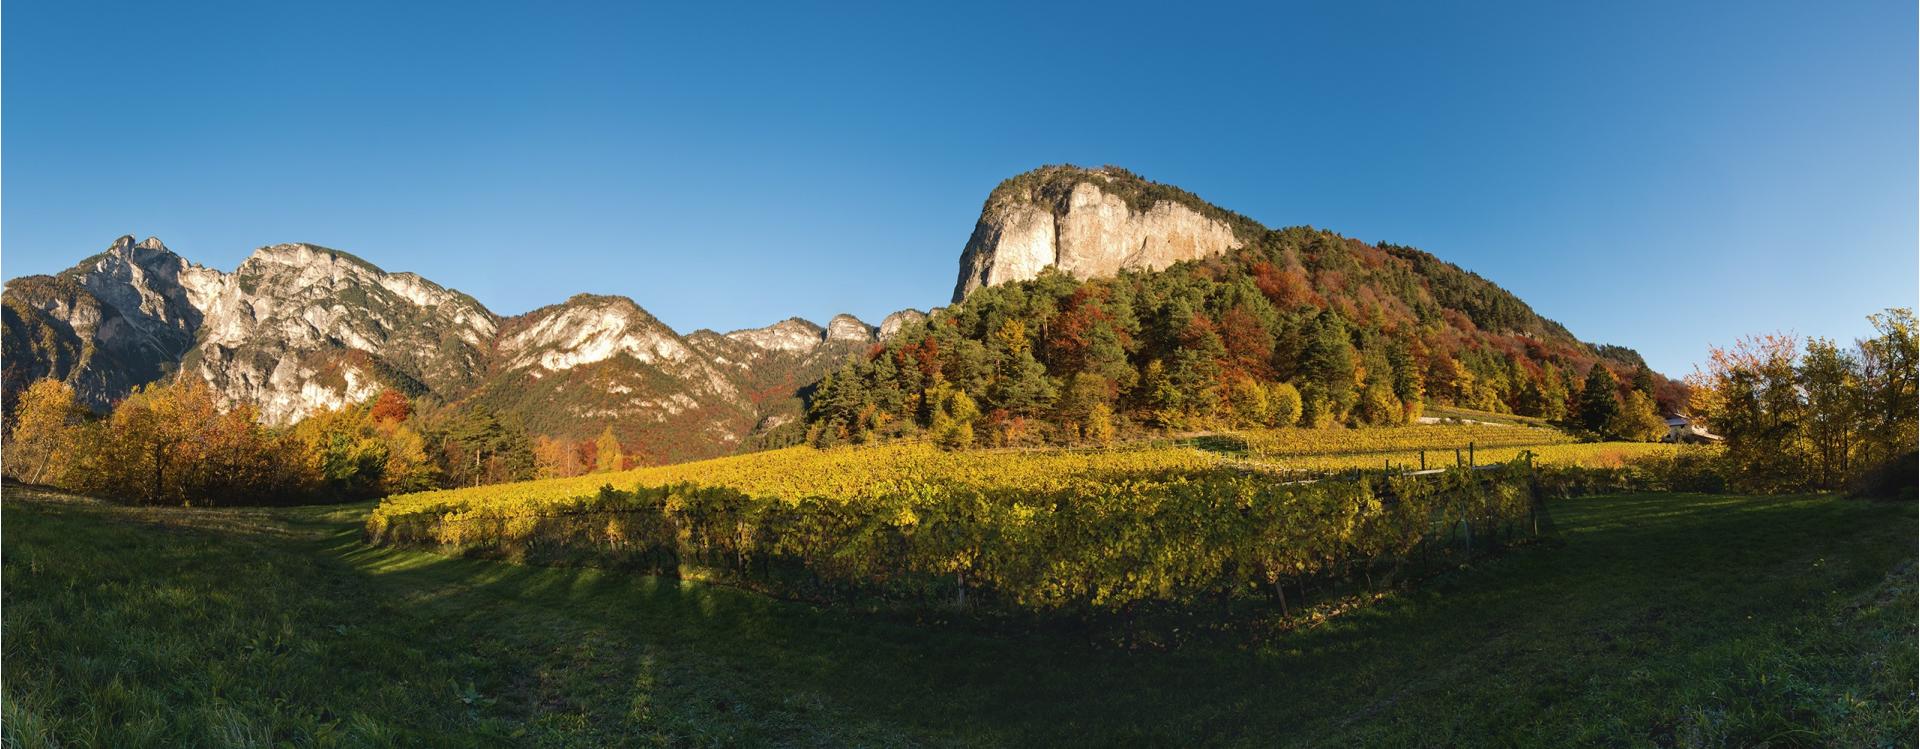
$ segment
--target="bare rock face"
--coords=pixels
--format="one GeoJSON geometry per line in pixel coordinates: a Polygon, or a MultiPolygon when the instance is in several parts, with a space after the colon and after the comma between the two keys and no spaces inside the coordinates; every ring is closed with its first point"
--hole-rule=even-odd
{"type": "Polygon", "coordinates": [[[501,338],[498,350],[509,358],[506,365],[510,369],[534,367],[547,371],[565,370],[623,355],[643,364],[674,364],[688,361],[693,355],[677,334],[625,297],[578,295],[564,304],[530,313],[531,322],[523,328],[501,338]]]}
{"type": "Polygon", "coordinates": [[[55,276],[30,276],[12,280],[5,290],[7,395],[35,379],[51,377],[69,381],[81,402],[100,409],[136,388],[164,377],[194,344],[208,295],[217,290],[226,274],[189,263],[166,248],[156,237],[137,242],[124,235],[102,252],[55,276]]]}
{"type": "Polygon", "coordinates": [[[870,343],[876,340],[875,329],[852,315],[840,314],[830,320],[826,330],[825,340],[858,343],[870,343]]]}
{"type": "Polygon", "coordinates": [[[1109,168],[1092,170],[1069,167],[1048,167],[1010,179],[991,194],[962,255],[953,301],[958,302],[980,287],[1034,278],[1049,265],[1078,278],[1108,277],[1124,269],[1158,270],[1180,261],[1218,254],[1244,245],[1227,215],[1196,200],[1182,200],[1183,193],[1148,182],[1121,170],[1109,168]]]}
{"type": "Polygon", "coordinates": [[[228,405],[247,403],[257,407],[264,422],[279,424],[294,422],[317,410],[359,403],[389,386],[447,396],[467,388],[482,372],[498,326],[495,316],[471,298],[409,273],[389,273],[348,253],[296,242],[257,249],[232,275],[199,281],[195,295],[202,299],[198,343],[181,363],[183,373],[205,379],[228,405]]]}
{"type": "Polygon", "coordinates": [[[827,331],[809,321],[795,317],[765,327],[733,331],[725,334],[726,338],[746,344],[752,347],[768,351],[779,351],[791,353],[803,353],[811,351],[825,338],[827,331]]]}
{"type": "Polygon", "coordinates": [[[879,341],[884,342],[891,340],[905,327],[910,324],[923,322],[929,318],[928,314],[910,308],[891,313],[885,317],[879,327],[877,336],[879,341]]]}

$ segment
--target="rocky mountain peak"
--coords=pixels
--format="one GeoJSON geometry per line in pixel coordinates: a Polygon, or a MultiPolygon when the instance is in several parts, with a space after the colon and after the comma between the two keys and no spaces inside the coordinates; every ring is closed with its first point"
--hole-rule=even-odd
{"type": "Polygon", "coordinates": [[[765,350],[798,353],[810,351],[825,339],[827,331],[814,323],[797,317],[792,317],[774,324],[760,328],[737,330],[725,334],[726,338],[745,343],[765,350]]]}
{"type": "Polygon", "coordinates": [[[527,313],[499,342],[499,349],[510,356],[508,368],[521,369],[537,366],[547,371],[564,370],[624,355],[643,363],[684,361],[692,354],[677,334],[627,297],[581,294],[570,298],[567,302],[527,313]]]}
{"type": "Polygon", "coordinates": [[[837,315],[831,319],[826,329],[825,339],[833,341],[872,342],[875,338],[875,329],[852,315],[842,313],[837,315]]]}
{"type": "Polygon", "coordinates": [[[891,313],[884,318],[877,331],[877,338],[881,341],[890,340],[909,324],[922,322],[928,319],[928,315],[915,309],[909,308],[891,313]]]}
{"type": "Polygon", "coordinates": [[[1006,180],[991,193],[962,254],[953,300],[957,302],[984,286],[1033,278],[1050,265],[1078,278],[1111,276],[1123,269],[1157,270],[1177,262],[1221,253],[1245,245],[1243,234],[1260,230],[1254,222],[1211,205],[1180,189],[1154,183],[1115,167],[1088,169],[1068,165],[1044,167],[1006,180]]]}

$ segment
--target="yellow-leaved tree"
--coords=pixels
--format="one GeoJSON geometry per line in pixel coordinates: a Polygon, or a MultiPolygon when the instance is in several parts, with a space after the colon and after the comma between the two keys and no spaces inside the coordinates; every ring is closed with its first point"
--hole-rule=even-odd
{"type": "Polygon", "coordinates": [[[80,415],[71,386],[60,380],[48,378],[33,383],[16,398],[13,426],[7,435],[2,462],[9,477],[31,484],[60,484],[72,455],[80,415]]]}
{"type": "Polygon", "coordinates": [[[596,439],[596,472],[608,472],[621,470],[624,458],[621,445],[609,424],[596,439]]]}

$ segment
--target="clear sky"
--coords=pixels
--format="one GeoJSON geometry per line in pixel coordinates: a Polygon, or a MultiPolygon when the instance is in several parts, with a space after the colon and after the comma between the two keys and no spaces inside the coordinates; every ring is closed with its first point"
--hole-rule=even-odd
{"type": "Polygon", "coordinates": [[[1496,281],[1588,340],[1634,346],[1662,371],[1684,375],[1709,344],[1776,328],[1849,339],[1865,332],[1864,314],[1916,301],[1916,28],[1914,2],[1544,3],[1296,3],[1283,8],[949,3],[803,9],[791,4],[252,2],[182,4],[17,0],[4,5],[0,240],[6,277],[63,269],[122,234],[156,235],[192,260],[231,271],[254,247],[293,240],[328,245],[471,293],[501,314],[519,313],[583,291],[629,295],[676,329],[729,329],[849,311],[873,323],[890,310],[945,304],[981,201],[1000,179],[1046,163],[1118,164],[1274,226],[1313,224],[1365,240],[1417,245],[1496,281]]]}

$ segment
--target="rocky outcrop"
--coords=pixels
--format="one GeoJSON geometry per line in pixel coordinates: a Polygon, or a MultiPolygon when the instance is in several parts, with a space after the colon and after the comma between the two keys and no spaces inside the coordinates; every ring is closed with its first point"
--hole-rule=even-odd
{"type": "Polygon", "coordinates": [[[890,340],[909,324],[921,323],[928,319],[928,314],[910,308],[894,312],[884,318],[878,329],[877,336],[878,340],[884,342],[890,340]]]}
{"type": "Polygon", "coordinates": [[[826,335],[826,330],[813,323],[795,316],[766,327],[740,330],[727,333],[724,337],[767,351],[781,351],[791,353],[802,353],[810,351],[819,345],[826,335]]]}
{"type": "Polygon", "coordinates": [[[1050,265],[1077,278],[1107,277],[1125,269],[1158,270],[1177,262],[1218,254],[1245,244],[1235,226],[1246,222],[1174,189],[1151,183],[1116,168],[1084,169],[1069,167],[1046,167],[1006,181],[991,194],[961,256],[959,276],[953,296],[955,303],[984,286],[1034,278],[1050,265]]]}
{"type": "Polygon", "coordinates": [[[317,410],[360,402],[387,386],[448,397],[471,386],[484,368],[499,322],[474,299],[409,273],[389,273],[350,254],[310,244],[294,243],[261,248],[248,257],[233,274],[205,286],[198,343],[182,361],[182,372],[205,379],[228,403],[253,403],[268,423],[291,423],[317,410]]]}
{"type": "Polygon", "coordinates": [[[140,386],[154,381],[172,370],[195,342],[209,295],[216,293],[226,274],[189,263],[152,237],[136,243],[132,236],[122,236],[104,251],[55,276],[29,276],[9,281],[4,292],[6,334],[6,391],[9,395],[33,380],[52,376],[74,385],[79,400],[100,409],[140,386]]]}
{"type": "Polygon", "coordinates": [[[871,343],[876,340],[875,329],[852,315],[840,314],[830,320],[824,336],[826,341],[861,343],[871,343]]]}

